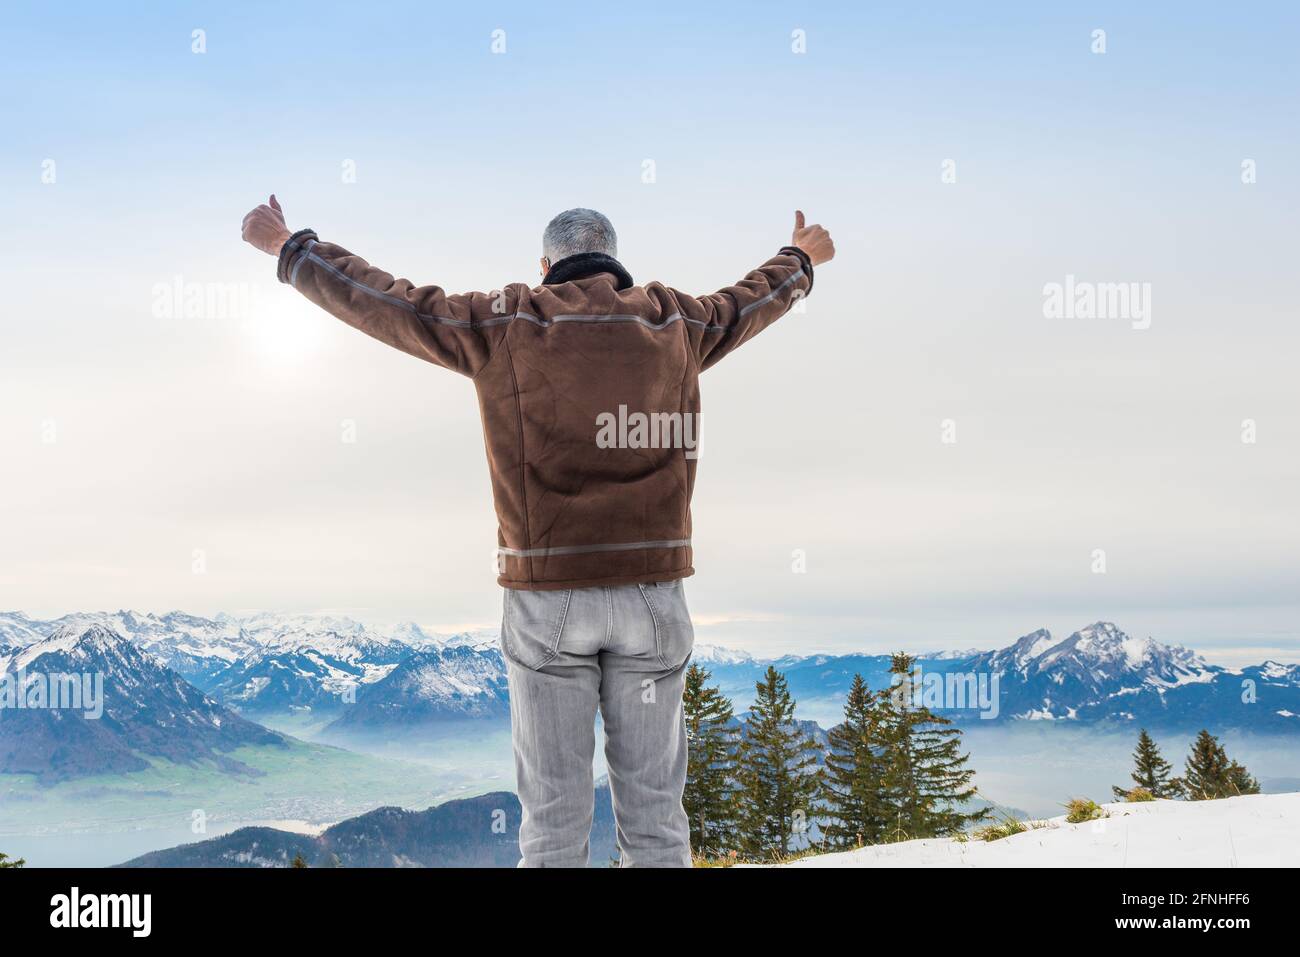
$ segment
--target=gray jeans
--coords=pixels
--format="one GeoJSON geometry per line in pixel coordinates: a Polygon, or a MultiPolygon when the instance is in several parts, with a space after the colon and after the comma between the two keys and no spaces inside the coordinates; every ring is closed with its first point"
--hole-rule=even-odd
{"type": "Polygon", "coordinates": [[[695,640],[681,580],[669,582],[550,591],[505,590],[501,646],[507,661],[517,788],[522,806],[520,844],[523,867],[587,867],[593,808],[593,765],[597,708],[601,716],[621,866],[690,867],[689,825],[681,803],[687,768],[687,744],[682,705],[684,672],[695,640]]]}

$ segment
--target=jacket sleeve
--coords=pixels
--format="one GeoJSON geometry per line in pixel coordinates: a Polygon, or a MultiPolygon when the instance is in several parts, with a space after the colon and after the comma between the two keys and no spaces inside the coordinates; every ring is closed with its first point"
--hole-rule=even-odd
{"type": "Polygon", "coordinates": [[[772,324],[812,290],[813,267],[806,254],[795,247],[783,247],[778,254],[735,284],[708,296],[692,297],[678,293],[677,300],[702,369],[706,369],[772,324]]]}
{"type": "Polygon", "coordinates": [[[516,309],[517,290],[510,289],[493,293],[447,294],[440,286],[415,287],[407,279],[397,279],[340,246],[320,241],[314,231],[307,229],[293,234],[280,251],[277,273],[279,280],[293,286],[309,300],[360,331],[409,354],[471,377],[486,365],[516,309]]]}

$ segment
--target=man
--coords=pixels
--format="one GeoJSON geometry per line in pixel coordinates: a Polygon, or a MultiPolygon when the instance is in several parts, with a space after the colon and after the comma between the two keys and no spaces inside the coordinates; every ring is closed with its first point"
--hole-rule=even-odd
{"type": "Polygon", "coordinates": [[[734,285],[699,299],[655,282],[639,287],[617,259],[616,235],[608,219],[593,210],[573,209],[556,216],[544,233],[541,286],[518,283],[490,293],[449,294],[437,286],[413,287],[305,228],[290,234],[275,195],[244,217],[243,238],[278,259],[278,277],[335,316],[388,345],[470,377],[476,385],[499,525],[498,580],[505,590],[501,643],[507,662],[517,783],[523,814],[520,832],[521,866],[587,866],[593,805],[594,723],[600,709],[621,866],[691,866],[688,824],[681,802],[688,765],[682,706],[684,670],[695,640],[681,581],[693,573],[689,505],[695,477],[700,373],[774,322],[812,289],[814,267],[835,254],[828,232],[796,212],[792,243],[734,285]]]}

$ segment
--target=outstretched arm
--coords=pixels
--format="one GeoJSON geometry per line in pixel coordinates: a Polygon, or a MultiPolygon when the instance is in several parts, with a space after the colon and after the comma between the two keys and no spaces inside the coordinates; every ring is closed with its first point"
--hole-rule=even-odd
{"type": "Polygon", "coordinates": [[[704,297],[677,296],[702,368],[707,368],[773,323],[812,290],[813,267],[834,258],[834,245],[829,234],[821,225],[806,226],[803,211],[796,211],[791,244],[736,284],[704,297]]]}
{"type": "Polygon", "coordinates": [[[511,291],[449,295],[436,285],[416,287],[406,279],[397,279],[337,245],[321,241],[310,228],[290,234],[277,198],[272,195],[268,204],[259,205],[245,217],[242,230],[244,240],[264,252],[278,257],[277,276],[327,311],[365,333],[407,353],[472,377],[486,365],[515,308],[511,291]]]}

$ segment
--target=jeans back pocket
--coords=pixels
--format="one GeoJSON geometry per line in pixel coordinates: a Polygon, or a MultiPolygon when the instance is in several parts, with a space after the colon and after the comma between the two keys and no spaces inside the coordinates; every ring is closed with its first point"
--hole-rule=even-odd
{"type": "Polygon", "coordinates": [[[514,662],[533,670],[540,669],[555,657],[558,651],[573,590],[531,591],[507,588],[505,592],[501,642],[503,653],[514,662]]]}
{"type": "Polygon", "coordinates": [[[658,660],[667,670],[676,670],[686,662],[692,652],[694,644],[694,631],[685,599],[683,582],[679,579],[674,581],[638,585],[654,620],[658,660]]]}

